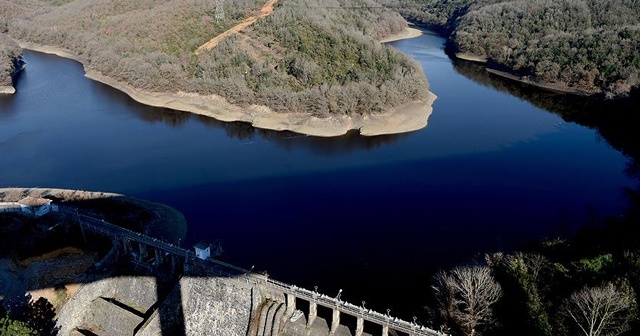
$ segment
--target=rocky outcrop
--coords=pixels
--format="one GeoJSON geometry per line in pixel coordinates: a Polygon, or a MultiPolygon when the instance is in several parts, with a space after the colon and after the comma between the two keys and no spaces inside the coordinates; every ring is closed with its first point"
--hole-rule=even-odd
{"type": "Polygon", "coordinates": [[[14,87],[12,86],[0,86],[0,94],[14,94],[16,91],[14,87]]]}
{"type": "MultiPolygon", "coordinates": [[[[0,65],[0,84],[0,94],[13,94],[17,91],[12,85],[14,81],[16,75],[25,68],[26,64],[21,56],[13,56],[7,60],[0,59],[0,62],[4,61],[4,62],[9,64],[7,67],[6,63],[4,66],[0,65]]],[[[1,55],[2,51],[0,49],[0,56],[4,56],[1,55]]]]}
{"type": "Polygon", "coordinates": [[[77,253],[71,253],[41,260],[37,260],[26,262],[17,262],[10,258],[0,258],[0,297],[5,296],[9,297],[22,295],[26,292],[33,289],[50,288],[74,282],[77,278],[93,265],[95,258],[95,254],[77,253]]]}
{"type": "Polygon", "coordinates": [[[23,69],[26,63],[23,60],[21,56],[22,50],[14,41],[7,36],[0,33],[0,94],[13,94],[17,90],[12,86],[16,74],[23,69]]]}

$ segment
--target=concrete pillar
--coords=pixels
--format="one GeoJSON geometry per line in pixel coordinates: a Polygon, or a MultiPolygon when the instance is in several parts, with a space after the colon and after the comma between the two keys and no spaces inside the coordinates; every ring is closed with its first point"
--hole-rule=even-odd
{"type": "Polygon", "coordinates": [[[357,323],[356,325],[355,336],[362,336],[363,332],[364,325],[364,321],[362,317],[357,317],[357,323]]]}
{"type": "Polygon", "coordinates": [[[177,256],[173,255],[170,255],[171,267],[171,274],[174,275],[176,274],[176,262],[177,256]]]}
{"type": "Polygon", "coordinates": [[[290,318],[293,314],[296,309],[296,297],[292,294],[286,294],[286,307],[285,318],[290,318]]]}
{"type": "Polygon", "coordinates": [[[330,333],[333,334],[337,331],[337,329],[340,324],[340,312],[336,307],[333,311],[331,324],[331,328],[330,333]]]}
{"type": "Polygon", "coordinates": [[[144,262],[147,257],[148,256],[147,251],[146,245],[139,243],[140,261],[144,262]]]}
{"type": "Polygon", "coordinates": [[[382,328],[382,336],[388,336],[389,332],[389,328],[388,325],[383,325],[382,328]]]}
{"type": "Polygon", "coordinates": [[[309,302],[309,314],[307,323],[307,327],[311,327],[317,316],[317,304],[314,302],[309,302]]]}
{"type": "Polygon", "coordinates": [[[154,251],[155,257],[155,261],[156,265],[161,265],[163,261],[162,250],[155,248],[154,251]]]}

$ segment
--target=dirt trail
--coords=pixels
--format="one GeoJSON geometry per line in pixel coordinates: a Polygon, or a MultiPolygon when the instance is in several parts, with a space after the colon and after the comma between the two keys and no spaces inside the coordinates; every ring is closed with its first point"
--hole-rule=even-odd
{"type": "Polygon", "coordinates": [[[244,20],[235,26],[215,37],[198,48],[195,52],[196,54],[213,49],[217,44],[230,34],[239,32],[243,29],[249,26],[259,19],[268,16],[274,9],[274,7],[278,0],[269,0],[262,8],[259,15],[249,17],[244,20]]]}

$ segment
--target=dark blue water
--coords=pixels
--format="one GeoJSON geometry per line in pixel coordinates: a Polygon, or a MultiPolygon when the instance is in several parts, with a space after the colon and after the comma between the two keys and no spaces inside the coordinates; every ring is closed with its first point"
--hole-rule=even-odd
{"type": "Polygon", "coordinates": [[[257,130],[244,123],[225,123],[180,112],[142,106],[116,90],[84,78],[80,63],[35,52],[26,52],[27,68],[18,78],[16,95],[0,97],[0,186],[55,187],[125,193],[169,204],[184,213],[189,223],[189,242],[222,240],[229,261],[244,267],[267,271],[276,278],[332,294],[342,287],[344,299],[382,310],[390,307],[404,318],[424,314],[420,308],[429,289],[430,274],[439,267],[448,267],[470,260],[476,253],[514,248],[540,238],[568,234],[599,219],[620,214],[626,205],[622,197],[622,188],[635,183],[623,173],[628,160],[602,140],[594,130],[563,121],[559,116],[533,106],[529,102],[480,84],[458,73],[443,51],[443,40],[432,35],[396,42],[391,45],[414,57],[422,66],[438,98],[426,129],[403,135],[364,138],[354,134],[332,139],[311,138],[291,133],[257,130]]]}

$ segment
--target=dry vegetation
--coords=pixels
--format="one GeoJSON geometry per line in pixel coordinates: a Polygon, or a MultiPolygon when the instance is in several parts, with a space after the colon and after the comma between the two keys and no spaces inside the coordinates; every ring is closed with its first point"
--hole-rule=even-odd
{"type": "Polygon", "coordinates": [[[609,97],[624,96],[640,86],[640,7],[638,1],[612,0],[539,0],[535,1],[521,0],[512,1],[496,0],[453,0],[449,1],[431,0],[384,0],[387,5],[396,6],[400,3],[403,15],[436,28],[450,37],[450,47],[456,52],[463,52],[489,58],[490,66],[508,70],[531,81],[591,93],[603,93],[609,97]]]}
{"type": "Polygon", "coordinates": [[[16,61],[20,55],[22,51],[16,43],[10,39],[5,35],[0,33],[0,87],[5,86],[12,86],[12,77],[16,70],[16,61]]]}
{"type": "Polygon", "coordinates": [[[279,112],[304,111],[317,115],[366,113],[385,110],[407,102],[424,98],[429,89],[420,67],[408,57],[376,42],[378,38],[401,31],[407,26],[397,13],[383,9],[372,0],[332,0],[323,2],[321,8],[318,3],[305,0],[281,0],[271,15],[258,21],[238,34],[227,37],[211,51],[194,54],[199,46],[250,16],[258,14],[264,2],[248,0],[225,0],[225,22],[215,20],[215,0],[126,1],[122,0],[56,0],[52,1],[30,0],[0,0],[0,27],[5,27],[9,35],[19,40],[66,48],[82,58],[88,70],[95,70],[114,79],[148,91],[214,93],[225,97],[229,102],[243,106],[254,104],[265,105],[279,112]]]}

